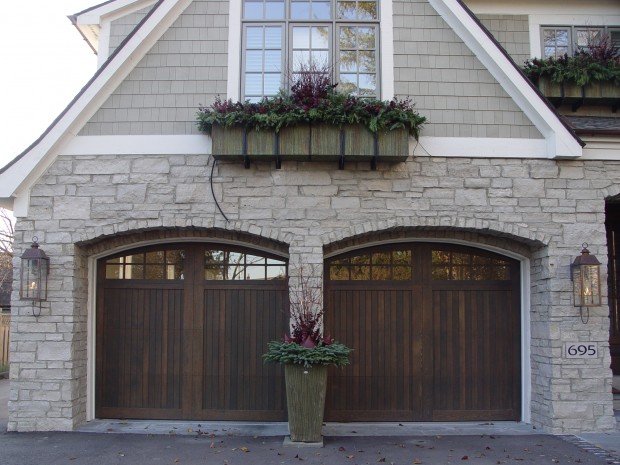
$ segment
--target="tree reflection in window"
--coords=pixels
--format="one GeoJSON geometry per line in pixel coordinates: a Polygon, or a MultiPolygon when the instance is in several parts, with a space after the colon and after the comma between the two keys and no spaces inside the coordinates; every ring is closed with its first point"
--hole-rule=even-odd
{"type": "Polygon", "coordinates": [[[397,281],[412,280],[412,258],[410,250],[394,250],[392,251],[381,251],[364,253],[340,259],[332,260],[329,264],[329,280],[361,280],[384,281],[390,280],[397,281]]]}
{"type": "Polygon", "coordinates": [[[272,258],[244,252],[240,251],[233,251],[222,249],[207,249],[205,252],[205,267],[204,278],[207,280],[223,281],[242,280],[279,280],[286,279],[286,261],[281,259],[272,258]]]}
{"type": "Polygon", "coordinates": [[[492,256],[450,251],[434,250],[432,253],[432,276],[434,280],[470,280],[474,281],[493,280],[510,280],[510,270],[509,263],[505,260],[492,256]]]}
{"type": "Polygon", "coordinates": [[[176,280],[183,279],[185,251],[181,250],[158,250],[139,253],[108,259],[105,263],[105,269],[106,279],[128,279],[151,280],[176,280]]]}

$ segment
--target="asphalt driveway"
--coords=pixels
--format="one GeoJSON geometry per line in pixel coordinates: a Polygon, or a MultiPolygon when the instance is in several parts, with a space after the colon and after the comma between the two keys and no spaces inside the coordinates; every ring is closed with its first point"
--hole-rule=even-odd
{"type": "Polygon", "coordinates": [[[606,465],[617,462],[610,457],[589,452],[559,437],[547,435],[499,436],[459,436],[327,437],[323,448],[307,447],[284,447],[282,437],[243,437],[199,431],[192,435],[157,435],[82,433],[0,433],[1,463],[9,465],[92,465],[147,465],[168,464],[259,465],[284,464],[307,465],[353,465],[386,463],[403,465],[422,464],[444,465],[457,464],[531,464],[536,465],[565,464],[606,465]]]}

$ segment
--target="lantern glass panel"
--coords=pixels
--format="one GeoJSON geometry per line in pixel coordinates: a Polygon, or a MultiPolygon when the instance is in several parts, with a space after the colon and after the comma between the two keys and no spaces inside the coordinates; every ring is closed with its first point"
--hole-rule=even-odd
{"type": "Polygon", "coordinates": [[[27,300],[45,300],[47,295],[47,284],[48,262],[47,260],[36,258],[38,259],[27,259],[23,260],[22,275],[22,279],[21,283],[22,287],[21,298],[27,300]]]}
{"type": "Polygon", "coordinates": [[[575,267],[573,270],[573,275],[574,297],[575,306],[585,307],[600,306],[601,302],[600,285],[600,273],[598,265],[581,265],[575,267]]]}
{"type": "Polygon", "coordinates": [[[581,271],[583,285],[582,292],[583,299],[582,304],[584,306],[596,306],[600,305],[599,267],[596,265],[587,265],[582,267],[582,273],[581,271]]]}

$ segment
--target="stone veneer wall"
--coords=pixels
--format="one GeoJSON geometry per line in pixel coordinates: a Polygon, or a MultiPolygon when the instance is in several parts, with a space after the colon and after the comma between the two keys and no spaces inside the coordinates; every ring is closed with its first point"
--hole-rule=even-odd
{"type": "MultiPolygon", "coordinates": [[[[341,171],[333,164],[284,162],[281,171],[268,164],[256,164],[246,171],[241,164],[218,163],[213,181],[216,198],[230,221],[226,222],[215,206],[209,182],[211,158],[205,156],[61,156],[32,189],[29,216],[17,221],[15,254],[18,258],[35,234],[51,259],[49,297],[39,318],[33,318],[29,304],[13,298],[11,385],[9,431],[70,430],[86,420],[88,256],[105,248],[149,238],[181,237],[197,234],[235,239],[287,245],[291,260],[322,265],[324,253],[377,238],[412,237],[467,240],[473,244],[488,244],[529,257],[530,300],[531,424],[552,433],[611,429],[614,425],[611,392],[610,358],[607,349],[609,323],[607,306],[592,309],[589,324],[581,324],[577,309],[572,306],[569,265],[585,240],[601,261],[606,262],[604,197],[620,193],[620,162],[415,157],[402,164],[380,165],[378,171],[370,171],[367,163],[349,164],[341,171]],[[576,340],[597,342],[602,355],[595,360],[563,359],[562,343],[576,340]]],[[[601,275],[605,284],[605,265],[601,275]]]]}

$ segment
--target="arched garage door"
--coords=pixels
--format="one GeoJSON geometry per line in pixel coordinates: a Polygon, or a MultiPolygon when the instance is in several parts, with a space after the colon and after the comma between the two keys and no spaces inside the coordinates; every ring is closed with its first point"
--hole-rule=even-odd
{"type": "Polygon", "coordinates": [[[520,303],[519,262],[478,249],[436,244],[412,243],[364,249],[326,260],[326,300],[325,331],[354,349],[349,367],[330,370],[326,416],[327,421],[429,421],[518,420],[521,414],[520,365],[520,303]]]}
{"type": "Polygon", "coordinates": [[[98,260],[96,365],[96,416],[100,418],[188,419],[205,420],[286,420],[286,403],[281,368],[273,364],[264,364],[262,358],[268,341],[280,337],[287,330],[286,302],[288,298],[286,276],[288,263],[281,257],[251,250],[211,244],[187,243],[139,249],[98,260]]]}

